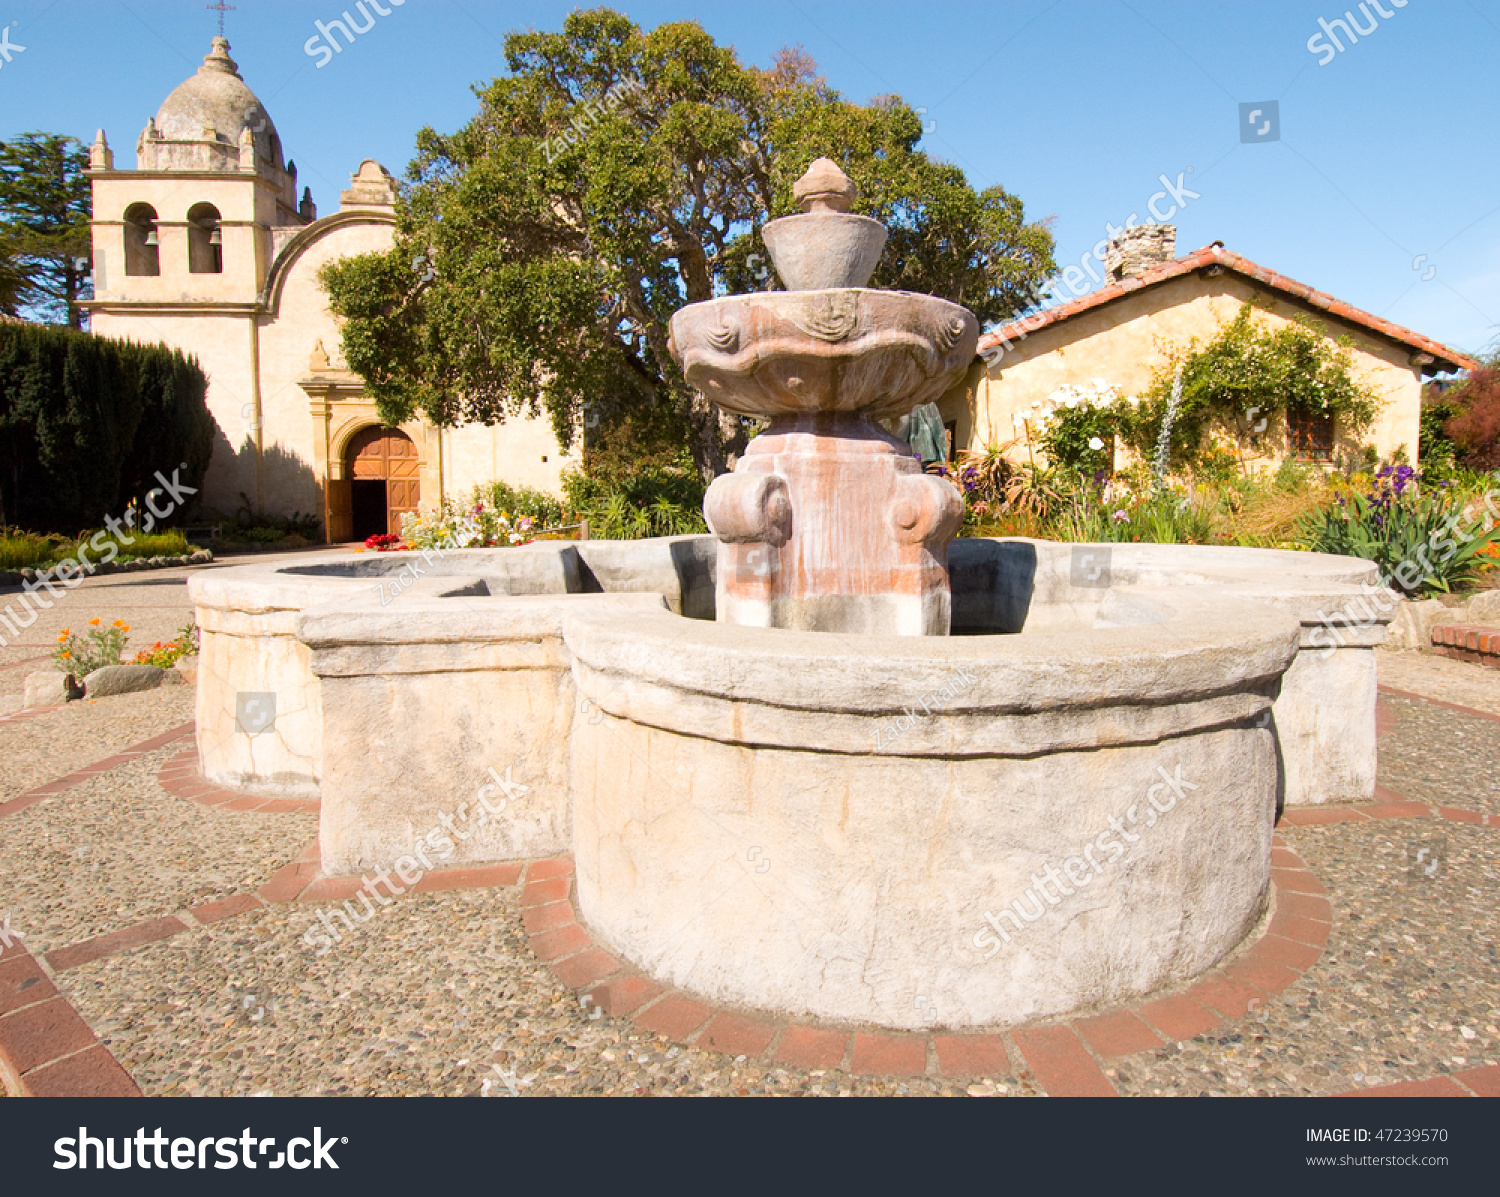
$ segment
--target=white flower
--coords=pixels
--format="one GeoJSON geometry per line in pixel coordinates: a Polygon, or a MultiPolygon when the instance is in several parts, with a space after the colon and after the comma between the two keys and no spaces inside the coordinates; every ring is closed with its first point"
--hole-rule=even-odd
{"type": "Polygon", "coordinates": [[[1104,447],[1104,443],[1100,437],[1092,437],[1088,443],[1090,449],[1096,451],[1102,450],[1104,447]]]}

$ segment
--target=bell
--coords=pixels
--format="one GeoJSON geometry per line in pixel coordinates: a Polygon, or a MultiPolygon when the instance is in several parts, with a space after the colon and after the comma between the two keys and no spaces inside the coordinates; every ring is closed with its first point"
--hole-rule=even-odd
{"type": "Polygon", "coordinates": [[[212,230],[208,239],[208,244],[213,245],[222,245],[222,239],[220,227],[215,226],[212,230]]]}
{"type": "Polygon", "coordinates": [[[143,243],[147,246],[158,246],[159,240],[154,226],[148,231],[143,243]]]}

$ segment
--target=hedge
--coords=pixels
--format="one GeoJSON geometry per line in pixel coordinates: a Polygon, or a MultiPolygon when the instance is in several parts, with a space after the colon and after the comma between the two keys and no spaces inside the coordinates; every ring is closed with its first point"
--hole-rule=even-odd
{"type": "Polygon", "coordinates": [[[128,506],[159,485],[155,472],[199,489],[211,455],[214,425],[205,403],[207,379],[195,360],[165,345],[150,346],[99,337],[56,326],[0,321],[0,526],[13,525],[32,531],[68,533],[100,525],[106,517],[122,518],[128,506]]]}

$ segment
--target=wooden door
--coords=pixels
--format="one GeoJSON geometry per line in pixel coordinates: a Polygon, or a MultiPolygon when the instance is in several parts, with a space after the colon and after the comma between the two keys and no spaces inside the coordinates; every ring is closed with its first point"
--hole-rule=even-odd
{"type": "MultiPolygon", "coordinates": [[[[400,535],[402,514],[417,511],[420,499],[420,463],[414,443],[403,433],[397,430],[373,427],[361,431],[351,440],[347,456],[348,464],[347,476],[353,483],[381,481],[385,490],[385,533],[400,535]]],[[[362,529],[355,529],[356,537],[362,529]]]]}

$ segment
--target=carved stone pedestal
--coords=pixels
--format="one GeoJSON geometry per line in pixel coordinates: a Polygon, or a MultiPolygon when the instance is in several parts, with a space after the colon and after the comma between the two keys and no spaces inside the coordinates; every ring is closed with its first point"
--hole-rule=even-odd
{"type": "Polygon", "coordinates": [[[776,417],[768,430],[754,439],[733,473],[714,480],[704,504],[708,521],[718,539],[717,619],[739,625],[883,635],[948,635],[950,612],[947,549],[962,520],[962,502],[950,483],[923,474],[904,443],[858,414],[812,414],[776,417]]]}

